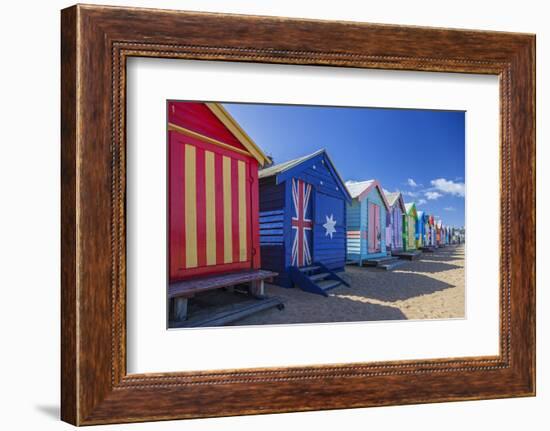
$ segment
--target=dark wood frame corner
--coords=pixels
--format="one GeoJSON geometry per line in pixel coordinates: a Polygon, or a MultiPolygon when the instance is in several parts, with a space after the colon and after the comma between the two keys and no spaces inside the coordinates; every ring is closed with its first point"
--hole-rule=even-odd
{"type": "Polygon", "coordinates": [[[78,5],[62,11],[61,41],[62,53],[61,133],[62,243],[62,344],[61,419],[77,425],[358,407],[535,395],[535,35],[320,21],[78,5]],[[126,374],[125,327],[125,95],[126,59],[131,56],[371,68],[492,74],[500,76],[501,135],[500,354],[494,357],[470,357],[433,360],[345,364],[300,367],[130,375],[126,374]],[[521,223],[512,223],[513,215],[521,211],[525,216],[521,223]]]}

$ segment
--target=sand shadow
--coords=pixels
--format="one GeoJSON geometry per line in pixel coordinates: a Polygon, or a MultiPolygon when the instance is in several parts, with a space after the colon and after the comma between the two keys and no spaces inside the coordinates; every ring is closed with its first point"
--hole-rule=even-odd
{"type": "Polygon", "coordinates": [[[460,260],[464,259],[464,256],[458,255],[445,255],[447,256],[439,255],[423,255],[421,259],[420,260],[436,261],[441,262],[447,262],[460,260]]]}
{"type": "Polygon", "coordinates": [[[397,307],[366,302],[347,296],[345,290],[341,290],[340,295],[335,296],[331,296],[329,300],[333,302],[334,306],[346,311],[338,316],[333,316],[331,320],[323,320],[323,322],[354,322],[373,321],[396,320],[407,320],[405,314],[397,307]],[[348,316],[354,316],[353,318],[348,316]]]}
{"type": "Polygon", "coordinates": [[[429,259],[421,260],[415,261],[408,266],[397,267],[396,271],[403,270],[407,271],[409,269],[415,272],[426,273],[437,273],[450,270],[457,269],[462,267],[457,265],[441,262],[429,259]]]}
{"type": "Polygon", "coordinates": [[[455,287],[454,285],[420,274],[395,272],[389,273],[382,273],[380,270],[380,274],[373,277],[367,278],[363,277],[359,274],[354,274],[350,276],[352,294],[387,302],[399,301],[433,293],[455,287]]]}
{"type": "MultiPolygon", "coordinates": [[[[399,308],[391,306],[371,303],[345,296],[347,292],[344,287],[337,295],[332,294],[327,298],[311,294],[311,301],[322,300],[328,305],[330,304],[330,313],[285,313],[286,310],[281,311],[271,310],[266,311],[263,315],[251,316],[244,319],[232,322],[229,326],[240,326],[274,324],[280,324],[284,325],[295,324],[340,323],[362,322],[392,320],[406,320],[407,318],[399,308]]],[[[294,305],[287,302],[287,308],[294,305]]]]}
{"type": "Polygon", "coordinates": [[[450,261],[463,260],[464,258],[464,254],[456,253],[424,253],[421,257],[420,261],[424,260],[435,261],[447,262],[450,261]]]}

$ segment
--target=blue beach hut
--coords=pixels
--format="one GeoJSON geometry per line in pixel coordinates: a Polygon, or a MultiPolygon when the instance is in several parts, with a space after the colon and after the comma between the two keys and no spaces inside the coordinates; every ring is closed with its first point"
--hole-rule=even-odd
{"type": "Polygon", "coordinates": [[[347,207],[347,256],[348,262],[363,265],[363,261],[367,261],[387,257],[388,255],[385,236],[386,220],[387,213],[391,210],[382,188],[377,179],[358,182],[347,182],[346,185],[353,200],[347,207]]]}
{"type": "Polygon", "coordinates": [[[326,295],[326,291],[342,284],[348,284],[335,273],[344,269],[346,260],[346,204],[351,202],[351,197],[326,150],[320,150],[312,154],[263,169],[259,171],[260,237],[260,248],[262,267],[279,273],[274,282],[283,287],[297,286],[306,291],[326,295]]]}
{"type": "Polygon", "coordinates": [[[418,211],[417,216],[415,234],[416,247],[419,248],[423,247],[425,244],[425,223],[424,212],[422,211],[418,211]]]}

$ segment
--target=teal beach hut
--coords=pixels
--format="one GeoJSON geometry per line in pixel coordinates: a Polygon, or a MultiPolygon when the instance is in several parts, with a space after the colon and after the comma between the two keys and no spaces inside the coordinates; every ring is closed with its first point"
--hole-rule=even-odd
{"type": "Polygon", "coordinates": [[[388,256],[386,244],[386,221],[387,213],[391,210],[382,188],[377,180],[356,182],[346,182],[346,186],[352,198],[352,203],[347,205],[347,257],[348,263],[355,263],[362,265],[364,261],[381,258],[388,256]]]}

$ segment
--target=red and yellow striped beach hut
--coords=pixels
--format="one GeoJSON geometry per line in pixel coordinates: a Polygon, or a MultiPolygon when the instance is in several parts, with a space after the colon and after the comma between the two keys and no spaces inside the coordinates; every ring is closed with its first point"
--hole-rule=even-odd
{"type": "Polygon", "coordinates": [[[260,268],[259,233],[258,167],[269,161],[267,157],[220,104],[214,103],[174,102],[168,102],[169,216],[169,282],[185,280],[193,277],[224,273],[247,269],[256,269],[260,268]]]}

